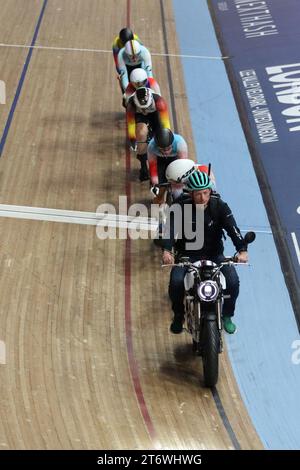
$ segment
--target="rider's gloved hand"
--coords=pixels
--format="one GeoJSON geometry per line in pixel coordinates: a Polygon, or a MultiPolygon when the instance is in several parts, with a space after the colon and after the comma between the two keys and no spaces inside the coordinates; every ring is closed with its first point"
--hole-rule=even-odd
{"type": "Polygon", "coordinates": [[[132,151],[136,151],[137,149],[137,144],[135,139],[130,139],[130,148],[132,151]]]}
{"type": "Polygon", "coordinates": [[[122,97],[122,105],[125,109],[127,106],[126,93],[124,93],[122,97]]]}
{"type": "Polygon", "coordinates": [[[157,185],[153,185],[150,187],[150,191],[153,196],[157,197],[159,193],[159,187],[157,185]]]}

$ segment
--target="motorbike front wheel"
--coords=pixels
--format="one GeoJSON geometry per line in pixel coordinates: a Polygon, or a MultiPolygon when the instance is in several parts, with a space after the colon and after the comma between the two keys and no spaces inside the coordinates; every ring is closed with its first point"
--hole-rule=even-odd
{"type": "Polygon", "coordinates": [[[203,341],[202,345],[203,347],[202,352],[203,368],[205,385],[208,387],[214,387],[218,380],[219,359],[220,341],[220,336],[217,323],[216,321],[205,321],[203,325],[203,341]]]}

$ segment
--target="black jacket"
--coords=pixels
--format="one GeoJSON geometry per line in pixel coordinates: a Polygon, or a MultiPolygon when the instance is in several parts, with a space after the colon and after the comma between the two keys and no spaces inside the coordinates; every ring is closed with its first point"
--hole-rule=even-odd
{"type": "Polygon", "coordinates": [[[179,223],[180,228],[181,226],[182,237],[177,238],[178,234],[178,223],[174,223],[173,205],[170,209],[170,212],[166,226],[169,230],[168,237],[161,240],[161,244],[162,248],[171,251],[174,246],[176,252],[180,255],[190,256],[191,258],[198,259],[206,257],[210,257],[219,255],[223,253],[224,247],[222,239],[223,235],[223,228],[231,239],[237,251],[243,250],[247,249],[246,245],[229,207],[216,193],[212,193],[207,207],[204,212],[204,243],[202,249],[187,249],[186,244],[194,241],[186,238],[183,228],[184,226],[184,214],[185,206],[189,205],[192,210],[192,220],[190,219],[185,222],[192,225],[193,233],[196,229],[196,207],[193,203],[191,197],[185,198],[177,202],[181,209],[181,217],[179,223]]]}

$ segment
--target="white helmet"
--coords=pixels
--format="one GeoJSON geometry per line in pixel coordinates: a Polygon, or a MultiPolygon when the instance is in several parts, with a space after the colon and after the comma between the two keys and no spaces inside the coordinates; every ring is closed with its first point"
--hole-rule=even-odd
{"type": "Polygon", "coordinates": [[[133,70],[130,75],[130,81],[134,86],[136,88],[143,87],[145,86],[148,79],[148,78],[147,74],[145,70],[141,68],[137,68],[133,70]]]}
{"type": "Polygon", "coordinates": [[[133,100],[138,109],[139,108],[145,109],[149,107],[150,107],[153,102],[153,96],[152,92],[149,88],[143,87],[137,89],[133,96],[133,100]]]}
{"type": "Polygon", "coordinates": [[[141,51],[141,47],[139,42],[135,40],[129,40],[131,41],[127,41],[125,45],[125,52],[126,54],[132,62],[138,62],[140,59],[141,51]]]}
{"type": "Polygon", "coordinates": [[[176,160],[170,163],[167,168],[165,174],[168,181],[179,183],[184,183],[187,179],[195,170],[195,164],[196,164],[193,160],[187,159],[176,159],[176,160]]]}

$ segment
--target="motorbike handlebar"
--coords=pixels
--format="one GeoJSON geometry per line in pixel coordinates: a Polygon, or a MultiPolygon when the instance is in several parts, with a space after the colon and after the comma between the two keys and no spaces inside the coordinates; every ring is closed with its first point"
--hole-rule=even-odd
{"type": "MultiPolygon", "coordinates": [[[[162,264],[161,266],[162,268],[167,267],[172,267],[176,266],[181,267],[190,267],[196,270],[199,268],[196,266],[194,266],[194,264],[188,261],[184,261],[186,262],[173,263],[169,264],[162,264]]],[[[233,261],[233,258],[231,258],[227,260],[222,262],[222,263],[216,265],[216,268],[220,268],[225,265],[237,265],[250,266],[250,264],[249,263],[245,263],[233,261]]]]}

